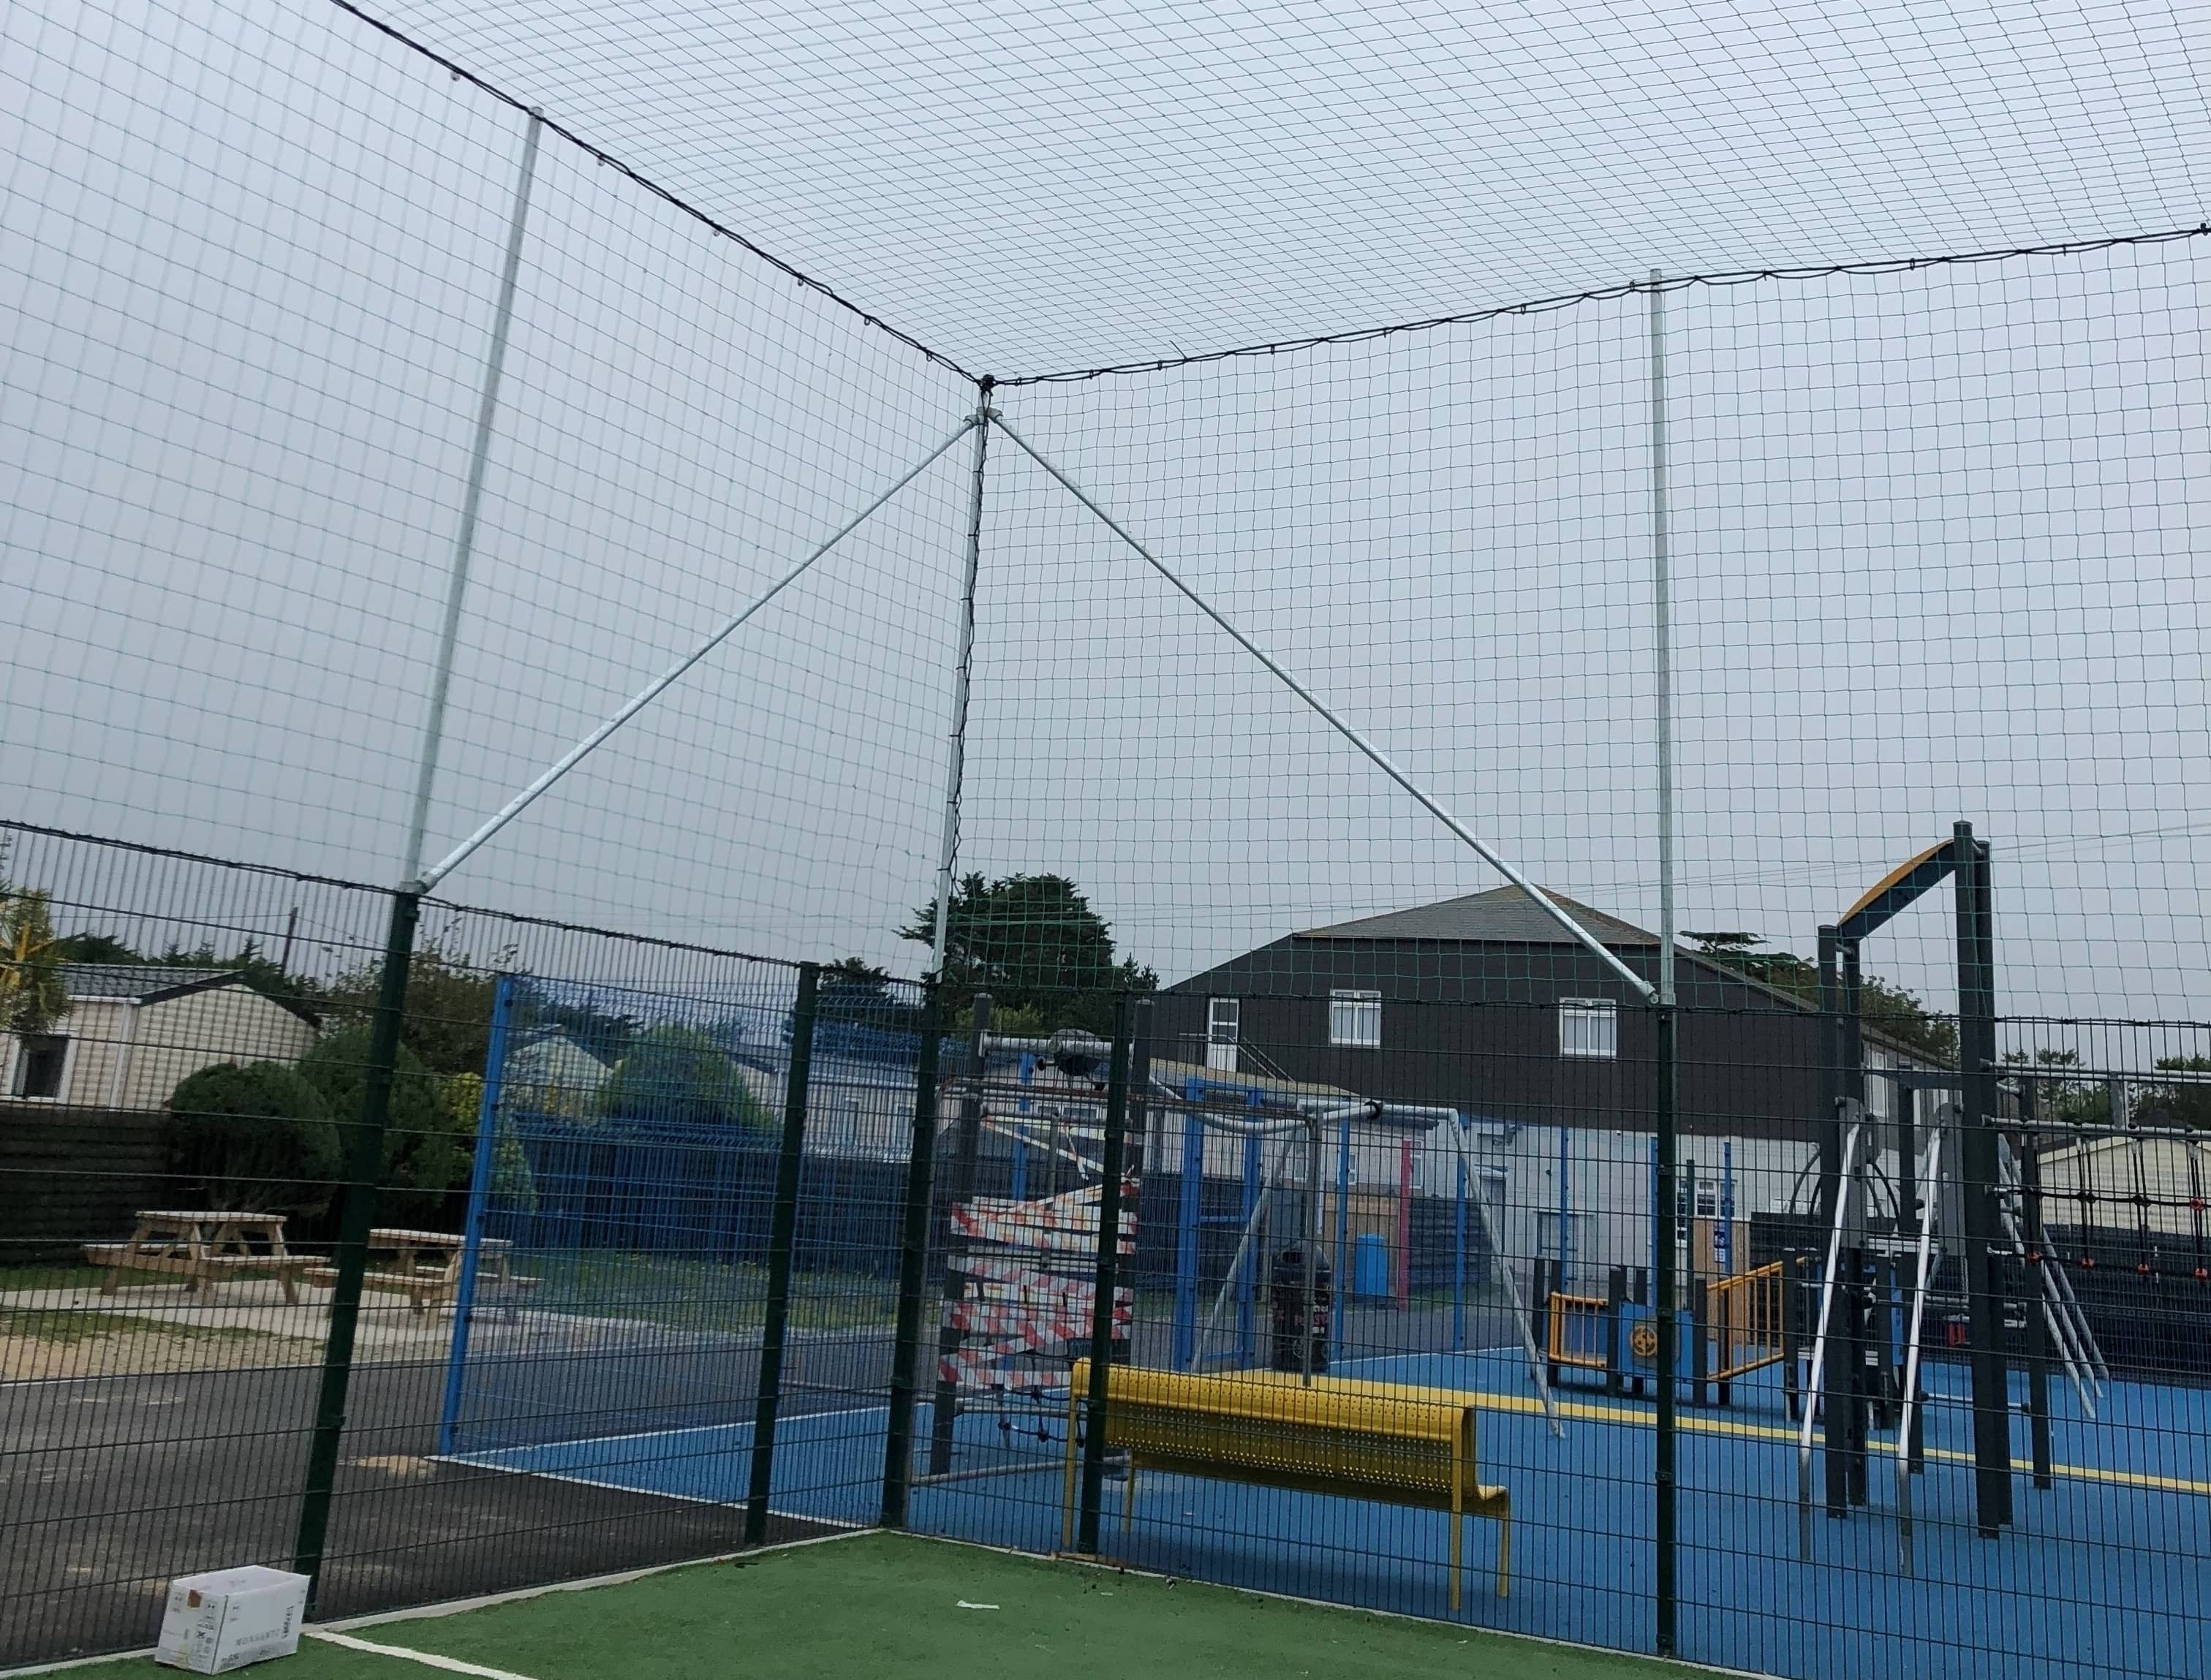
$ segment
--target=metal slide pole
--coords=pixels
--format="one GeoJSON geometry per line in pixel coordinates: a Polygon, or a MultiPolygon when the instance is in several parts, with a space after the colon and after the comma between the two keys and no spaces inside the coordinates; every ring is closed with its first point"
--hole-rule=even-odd
{"type": "Polygon", "coordinates": [[[1857,1175],[1857,1163],[1862,1122],[1853,1116],[1845,1133],[1838,1164],[1839,1176],[1835,1197],[1810,1367],[1808,1375],[1799,1442],[1800,1555],[1808,1562],[1812,1549],[1812,1453],[1820,1404],[1844,1230],[1857,1175]]]}
{"type": "Polygon", "coordinates": [[[1921,1213],[1913,1299],[1910,1314],[1902,1405],[1897,1441],[1899,1527],[1901,1569],[1909,1575],[1914,1566],[1911,1476],[1914,1466],[1911,1444],[1917,1404],[1924,1307],[1930,1284],[1934,1234],[1938,1210],[1942,1131],[1938,1119],[1930,1145],[1923,1182],[1929,1187],[1921,1213]]]}
{"type": "Polygon", "coordinates": [[[1475,835],[1393,761],[1241,632],[1099,505],[995,412],[990,422],[1210,620],[1306,705],[1514,886],[1576,942],[1592,953],[1640,999],[1653,1000],[1656,989],[1500,855],[1475,835]]]}
{"type": "Polygon", "coordinates": [[[1657,1055],[1655,1103],[1660,1230],[1654,1282],[1657,1317],[1656,1446],[1654,1481],[1656,1649],[1662,1658],[1676,1651],[1677,1568],[1676,1390],[1678,1323],[1675,1241],[1677,1149],[1677,1029],[1675,962],[1674,770],[1670,604],[1670,547],[1663,287],[1655,270],[1649,278],[1650,436],[1656,692],[1656,730],[1659,879],[1659,942],[1656,1009],[1657,1055]]]}
{"type": "Polygon", "coordinates": [[[766,1537],[782,1371],[786,1342],[812,1051],[821,969],[817,963],[801,964],[792,1017],[791,1055],[772,1216],[766,1314],[757,1379],[755,1417],[744,1537],[747,1546],[762,1545],[766,1537]]]}
{"type": "Polygon", "coordinates": [[[1237,1284],[1239,1273],[1253,1246],[1259,1226],[1266,1220],[1269,1201],[1274,1188],[1280,1150],[1270,1158],[1263,1157],[1258,1195],[1245,1221],[1236,1250],[1221,1289],[1197,1334],[1186,1369],[1196,1370],[1202,1363],[1220,1317],[1237,1284]]]}
{"type": "Polygon", "coordinates": [[[294,1556],[294,1570],[310,1578],[306,1612],[312,1617],[318,1593],[336,1473],[346,1419],[346,1407],[362,1287],[378,1194],[384,1178],[384,1153],[395,1069],[421,899],[420,891],[399,889],[392,893],[377,1001],[371,1027],[360,1109],[350,1126],[348,1174],[335,1258],[336,1270],[294,1556]]]}
{"type": "Polygon", "coordinates": [[[1547,1365],[1536,1340],[1530,1313],[1502,1242],[1499,1223],[1493,1218],[1473,1161],[1470,1142],[1454,1110],[1448,1123],[1462,1169],[1467,1177],[1468,1197],[1500,1271],[1531,1375],[1554,1436],[1563,1435],[1563,1424],[1554,1393],[1548,1380],[1547,1365]]]}
{"type": "Polygon", "coordinates": [[[1120,1000],[1110,1061],[1106,1121],[1104,1131],[1087,1386],[1084,1417],[1077,1551],[1093,1556],[1099,1551],[1114,1310],[1119,1260],[1121,1198],[1129,1104],[1132,1036],[1139,1033],[1149,1039],[1149,1003],[1136,1006],[1125,994],[1120,1000]]]}
{"type": "Polygon", "coordinates": [[[996,413],[988,404],[994,381],[987,376],[978,381],[978,408],[972,420],[974,431],[970,506],[947,757],[944,807],[936,884],[930,972],[943,979],[951,897],[958,852],[964,783],[965,740],[970,709],[976,603],[985,489],[989,421],[996,413]]]}
{"type": "Polygon", "coordinates": [[[520,267],[529,207],[542,128],[542,118],[534,110],[530,115],[510,217],[508,235],[455,547],[450,571],[441,636],[426,720],[402,880],[414,882],[419,873],[439,757],[457,638],[471,563],[520,267]]]}
{"type": "Polygon", "coordinates": [[[551,764],[437,863],[421,873],[415,885],[425,892],[492,837],[814,565],[981,422],[972,415],[918,463],[883,490],[759,595],[732,615],[551,764]]]}

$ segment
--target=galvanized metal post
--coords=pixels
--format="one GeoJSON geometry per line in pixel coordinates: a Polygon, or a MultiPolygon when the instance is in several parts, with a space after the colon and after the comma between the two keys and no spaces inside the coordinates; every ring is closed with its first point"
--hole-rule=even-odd
{"type": "Polygon", "coordinates": [[[294,1570],[310,1578],[307,1610],[312,1615],[320,1588],[336,1472],[346,1419],[346,1407],[369,1239],[381,1181],[391,1097],[421,898],[416,891],[401,889],[392,893],[378,998],[373,1018],[360,1109],[352,1122],[328,1330],[294,1554],[294,1570]]]}
{"type": "Polygon", "coordinates": [[[944,981],[949,912],[959,846],[964,782],[964,755],[972,688],[972,668],[988,444],[995,411],[989,403],[995,380],[987,375],[978,382],[978,407],[975,414],[970,510],[954,671],[943,810],[936,881],[930,974],[944,981]]]}
{"type": "Polygon", "coordinates": [[[463,607],[512,321],[530,196],[542,128],[542,118],[530,112],[510,215],[507,240],[454,551],[449,574],[442,631],[426,720],[402,880],[411,884],[418,880],[439,756],[459,625],[463,607]]]}
{"type": "Polygon", "coordinates": [[[1677,1429],[1675,1375],[1679,1357],[1676,1274],[1677,1034],[1675,954],[1674,764],[1670,605],[1670,529],[1663,287],[1655,270],[1649,282],[1650,431],[1659,887],[1659,946],[1657,968],[1655,1107],[1657,1199],[1654,1290],[1657,1337],[1655,1504],[1656,1532],[1656,1647],[1660,1656],[1671,1656],[1677,1647],[1677,1429]]]}
{"type": "MultiPolygon", "coordinates": [[[[934,1391],[928,1471],[931,1476],[944,1475],[951,1469],[959,1385],[951,1374],[961,1337],[954,1321],[954,1309],[965,1293],[967,1280],[955,1261],[968,1246],[948,1218],[940,1319],[937,1339],[937,1375],[934,1391]]],[[[947,1197],[948,1209],[955,1209],[973,1197],[983,1104],[982,1088],[992,1007],[990,994],[977,994],[973,999],[966,1080],[963,1085],[954,1140],[952,1180],[947,1197]]]]}
{"type": "Polygon", "coordinates": [[[921,1319],[926,1284],[932,1179],[936,1150],[941,992],[932,978],[924,983],[914,1113],[902,1231],[881,1518],[884,1528],[906,1526],[912,1471],[912,1432],[921,1319]]]}
{"type": "Polygon", "coordinates": [[[821,970],[817,963],[801,964],[793,1010],[784,1112],[772,1213],[766,1307],[757,1380],[755,1413],[745,1531],[746,1545],[761,1545],[766,1538],[781,1381],[787,1333],[813,1044],[821,970]]]}
{"type": "Polygon", "coordinates": [[[1118,1272],[1122,1191],[1130,1094],[1132,1039],[1140,1032],[1148,1039],[1149,1003],[1137,1005],[1124,995],[1119,1003],[1109,1067],[1107,1103],[1103,1140],[1087,1387],[1084,1416],[1077,1550],[1092,1556],[1099,1550],[1115,1298],[1118,1272]]]}

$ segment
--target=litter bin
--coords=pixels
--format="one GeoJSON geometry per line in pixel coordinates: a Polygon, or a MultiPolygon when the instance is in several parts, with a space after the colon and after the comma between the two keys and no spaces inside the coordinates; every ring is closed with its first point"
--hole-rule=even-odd
{"type": "Polygon", "coordinates": [[[1299,1345],[1301,1333],[1311,1335],[1311,1370],[1316,1374],[1326,1372],[1333,1279],[1325,1255],[1316,1255],[1313,1266],[1314,1302],[1309,1314],[1305,1296],[1305,1253],[1301,1245],[1292,1245],[1277,1254],[1271,1267],[1269,1283],[1272,1327],[1272,1369],[1282,1372],[1303,1372],[1305,1369],[1299,1345]]]}

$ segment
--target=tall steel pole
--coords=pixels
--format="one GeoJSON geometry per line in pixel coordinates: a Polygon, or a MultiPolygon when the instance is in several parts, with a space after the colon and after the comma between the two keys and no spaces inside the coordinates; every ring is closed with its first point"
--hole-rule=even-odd
{"type": "Polygon", "coordinates": [[[974,428],[970,511],[954,682],[951,724],[948,740],[943,816],[936,879],[930,974],[942,980],[948,940],[949,908],[958,853],[964,782],[965,738],[969,712],[975,627],[975,604],[979,565],[990,423],[996,415],[989,402],[995,380],[986,375],[979,380],[974,428]]]}
{"type": "Polygon", "coordinates": [[[418,882],[442,740],[458,631],[473,555],[489,449],[492,442],[542,125],[535,111],[530,117],[511,210],[506,245],[455,547],[449,574],[441,638],[432,685],[401,880],[404,885],[418,882]]]}
{"type": "Polygon", "coordinates": [[[1651,508],[1656,686],[1656,734],[1660,906],[1657,972],[1654,1113],[1657,1205],[1655,1208],[1656,1421],[1654,1482],[1656,1647],[1661,1656],[1672,1656],[1677,1647],[1677,1435],[1675,1373],[1679,1363],[1676,1258],[1678,1141],[1672,678],[1670,607],[1670,529],[1663,287],[1656,271],[1650,275],[1648,299],[1651,508]]]}

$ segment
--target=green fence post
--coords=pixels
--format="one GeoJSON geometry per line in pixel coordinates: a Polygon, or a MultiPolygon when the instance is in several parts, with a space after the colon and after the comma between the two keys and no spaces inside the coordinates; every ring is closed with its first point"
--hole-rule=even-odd
{"type": "Polygon", "coordinates": [[[1093,1556],[1098,1553],[1110,1368],[1112,1363],[1114,1298],[1119,1255],[1120,1215],[1131,1055],[1133,1004],[1125,995],[1119,1004],[1110,1062],[1093,1281],[1094,1291],[1082,1454],[1078,1552],[1093,1556]]]}
{"type": "Polygon", "coordinates": [[[370,1232],[384,1171],[384,1152],[396,1063],[421,893],[412,886],[392,895],[378,999],[373,1015],[360,1108],[350,1127],[348,1173],[341,1217],[330,1314],[294,1556],[294,1569],[310,1577],[306,1611],[312,1616],[319,1592],[334,1482],[346,1419],[346,1406],[370,1232]]]}
{"type": "MultiPolygon", "coordinates": [[[[962,1338],[954,1323],[954,1310],[965,1294],[966,1275],[954,1264],[970,1247],[956,1228],[948,1225],[940,1320],[936,1339],[937,1359],[928,1465],[931,1476],[950,1472],[958,1403],[958,1383],[950,1375],[962,1338]]],[[[978,1164],[992,999],[989,993],[978,993],[972,1000],[966,1080],[962,1090],[956,1123],[948,1207],[955,1209],[972,1199],[978,1164]]]]}
{"type": "Polygon", "coordinates": [[[912,1476],[912,1434],[921,1316],[927,1278],[932,1171],[936,1150],[940,1024],[940,988],[932,980],[924,988],[908,1181],[904,1212],[881,1522],[887,1529],[906,1526],[912,1476]]]}
{"type": "Polygon", "coordinates": [[[1656,1433],[1654,1475],[1656,1643],[1660,1656],[1672,1656],[1677,1649],[1677,1369],[1679,1365],[1676,1260],[1678,1143],[1675,1005],[1667,1000],[1656,1006],[1657,1050],[1656,1132],[1658,1179],[1653,1290],[1656,1331],[1656,1433]]]}
{"type": "Polygon", "coordinates": [[[793,1014],[784,1121],[772,1215],[767,1299],[759,1368],[744,1539],[748,1547],[766,1541],[780,1385],[787,1327],[812,1048],[821,969],[818,964],[800,964],[793,1014]]]}

